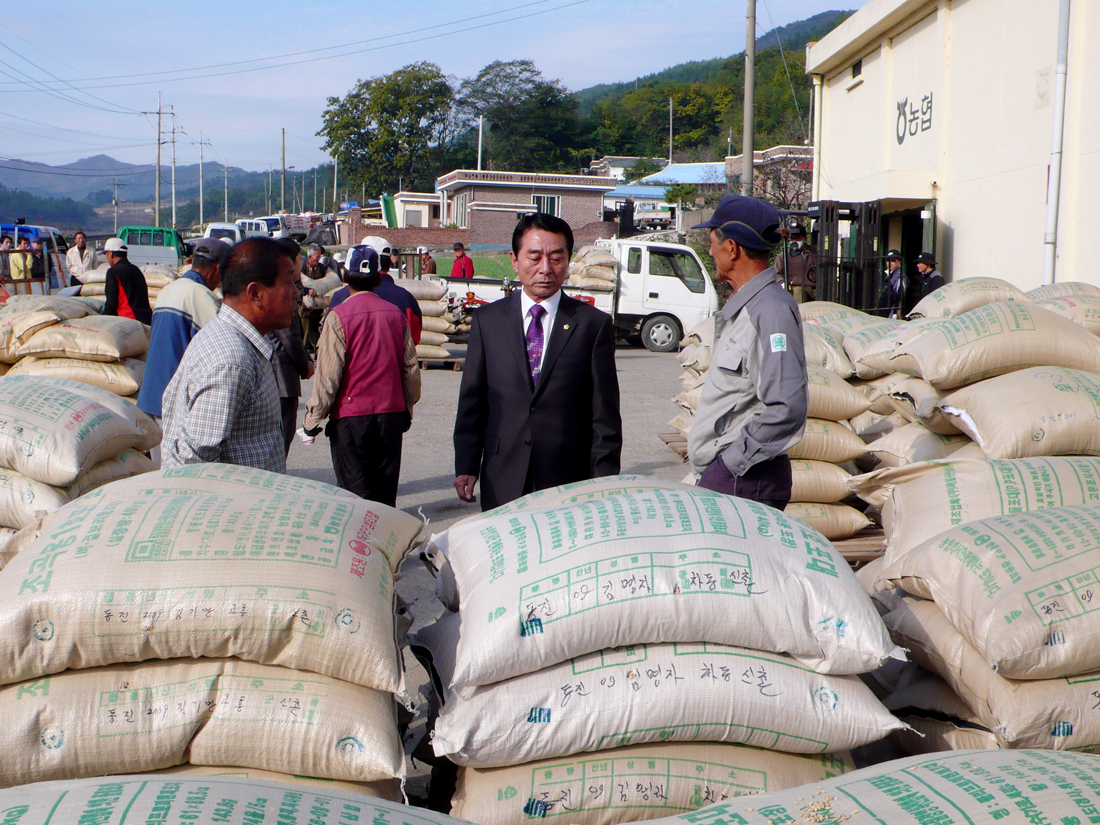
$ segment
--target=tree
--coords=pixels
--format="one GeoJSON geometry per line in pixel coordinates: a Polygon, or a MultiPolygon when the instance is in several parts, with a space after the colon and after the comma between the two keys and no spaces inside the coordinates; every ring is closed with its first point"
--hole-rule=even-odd
{"type": "Polygon", "coordinates": [[[338,159],[341,173],[373,194],[396,191],[398,187],[431,191],[440,161],[459,129],[452,114],[454,90],[437,65],[423,61],[404,67],[388,75],[359,81],[344,98],[330,97],[323,115],[323,127],[317,134],[325,139],[324,149],[338,159]]]}
{"type": "Polygon", "coordinates": [[[493,61],[481,70],[476,77],[464,81],[458,90],[457,110],[470,124],[480,116],[489,122],[489,157],[493,167],[513,171],[553,171],[572,168],[574,161],[571,152],[578,144],[579,125],[576,100],[560,81],[546,79],[531,60],[493,61]]]}
{"type": "Polygon", "coordinates": [[[657,174],[663,168],[650,157],[640,157],[630,169],[626,171],[626,180],[631,181],[635,181],[650,175],[657,174]]]}

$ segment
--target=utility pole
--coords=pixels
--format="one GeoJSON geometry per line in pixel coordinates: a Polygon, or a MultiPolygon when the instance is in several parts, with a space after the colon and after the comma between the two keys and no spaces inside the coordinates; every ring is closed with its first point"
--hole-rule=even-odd
{"type": "Polygon", "coordinates": [[[162,116],[161,93],[158,92],[157,128],[158,136],[157,142],[156,165],[154,225],[160,227],[161,191],[161,160],[162,116]]]}
{"type": "Polygon", "coordinates": [[[176,200],[176,139],[177,123],[173,105],[172,110],[173,125],[172,130],[172,160],[171,183],[172,221],[172,227],[175,228],[177,223],[176,200]]]}
{"type": "Polygon", "coordinates": [[[671,165],[673,158],[673,100],[671,96],[669,99],[669,155],[668,160],[671,165]]]}
{"type": "Polygon", "coordinates": [[[112,202],[114,209],[114,231],[117,235],[118,225],[118,190],[120,186],[124,186],[127,184],[120,184],[116,178],[113,184],[114,188],[114,197],[112,202]]]}
{"type": "Polygon", "coordinates": [[[285,127],[282,130],[282,167],[281,190],[280,209],[285,212],[285,189],[286,167],[285,134],[285,127]]]}
{"type": "Polygon", "coordinates": [[[741,195],[752,197],[753,191],[754,144],[754,90],[755,54],[756,0],[747,0],[747,12],[746,16],[747,26],[746,36],[744,110],[742,164],[742,174],[741,195]]]}
{"type": "Polygon", "coordinates": [[[338,211],[338,173],[338,157],[334,155],[334,192],[333,215],[334,222],[338,211]]]}
{"type": "Polygon", "coordinates": [[[317,194],[318,172],[317,168],[315,166],[314,171],[313,212],[317,213],[317,194]]]}
{"type": "Polygon", "coordinates": [[[271,215],[272,177],[272,165],[269,163],[269,174],[267,184],[267,189],[266,193],[267,197],[267,213],[271,215]]]}
{"type": "Polygon", "coordinates": [[[223,165],[224,181],[224,221],[228,223],[228,167],[227,163],[223,165]]]}
{"type": "Polygon", "coordinates": [[[200,130],[200,140],[197,144],[200,150],[199,189],[199,221],[200,227],[204,222],[204,206],[203,183],[204,145],[209,145],[209,141],[203,141],[202,134],[200,130]]]}
{"type": "Polygon", "coordinates": [[[482,149],[483,127],[483,116],[479,116],[478,147],[478,153],[477,170],[482,171],[482,149]]]}
{"type": "Polygon", "coordinates": [[[729,128],[729,134],[727,142],[727,156],[730,156],[732,153],[732,123],[729,128]]]}

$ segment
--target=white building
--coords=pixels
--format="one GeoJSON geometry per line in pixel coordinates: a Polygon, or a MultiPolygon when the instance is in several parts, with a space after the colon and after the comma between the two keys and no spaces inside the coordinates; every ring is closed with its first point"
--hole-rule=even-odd
{"type": "Polygon", "coordinates": [[[1100,108],[1094,96],[1100,87],[1100,2],[1096,0],[872,0],[822,40],[807,47],[807,70],[815,82],[815,127],[814,200],[882,201],[888,228],[885,247],[898,247],[909,260],[931,243],[947,279],[989,275],[1005,279],[1026,290],[1042,284],[1048,246],[1055,249],[1053,279],[1100,282],[1100,269],[1089,241],[1093,222],[1084,208],[1100,183],[1100,108]],[[1053,176],[1051,206],[1057,208],[1056,236],[1048,236],[1048,173],[1052,160],[1052,140],[1059,129],[1064,136],[1060,175],[1053,176]],[[1058,92],[1060,9],[1068,7],[1068,53],[1063,120],[1058,92]]]}

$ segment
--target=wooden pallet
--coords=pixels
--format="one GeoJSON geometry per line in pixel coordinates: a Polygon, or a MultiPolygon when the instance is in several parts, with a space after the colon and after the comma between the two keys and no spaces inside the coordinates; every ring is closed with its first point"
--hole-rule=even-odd
{"type": "Polygon", "coordinates": [[[419,366],[421,370],[432,368],[450,369],[454,371],[463,371],[464,359],[418,359],[419,366]]]}
{"type": "Polygon", "coordinates": [[[685,437],[679,432],[673,429],[658,432],[659,439],[668,446],[671,450],[675,452],[685,461],[687,460],[687,442],[685,437]]]}
{"type": "Polygon", "coordinates": [[[849,539],[834,541],[834,545],[851,566],[853,570],[857,570],[869,562],[881,557],[885,550],[885,538],[883,529],[879,527],[868,527],[849,539]]]}

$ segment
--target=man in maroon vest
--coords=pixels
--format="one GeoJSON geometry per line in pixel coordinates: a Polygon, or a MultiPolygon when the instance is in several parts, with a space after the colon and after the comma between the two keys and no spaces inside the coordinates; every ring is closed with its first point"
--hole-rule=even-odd
{"type": "Polygon", "coordinates": [[[320,431],[322,420],[330,419],[326,429],[338,486],[367,499],[395,507],[400,469],[402,437],[411,424],[413,407],[420,397],[421,383],[415,348],[406,317],[400,309],[370,292],[380,281],[377,252],[368,249],[368,271],[346,273],[351,296],[328,314],[318,345],[318,355],[312,395],[308,404],[301,433],[308,444],[320,431]]]}

